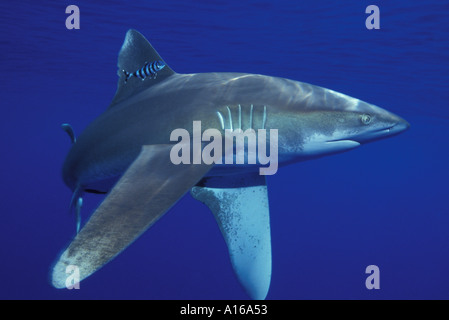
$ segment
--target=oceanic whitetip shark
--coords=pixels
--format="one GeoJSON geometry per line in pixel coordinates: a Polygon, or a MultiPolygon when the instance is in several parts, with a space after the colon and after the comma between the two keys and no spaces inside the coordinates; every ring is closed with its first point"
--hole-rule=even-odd
{"type": "Polygon", "coordinates": [[[54,265],[52,273],[52,284],[57,288],[66,288],[66,267],[70,265],[78,266],[81,280],[91,275],[115,257],[151,226],[187,192],[191,191],[193,197],[207,205],[215,216],[228,248],[233,268],[240,282],[252,299],[265,299],[269,289],[271,277],[271,247],[269,209],[265,176],[259,174],[260,164],[247,165],[201,164],[172,164],[169,154],[175,143],[169,139],[173,130],[183,128],[192,133],[192,122],[201,120],[202,130],[213,129],[223,132],[227,129],[278,129],[278,161],[280,165],[312,159],[353,149],[365,143],[396,135],[410,126],[405,120],[379,107],[331,90],[305,83],[263,75],[239,73],[216,73],[178,74],[167,65],[160,69],[145,73],[145,68],[151,61],[164,61],[146,39],[135,30],[129,30],[119,54],[118,63],[118,88],[109,108],[95,120],[76,139],[69,125],[63,126],[71,136],[73,144],[63,165],[63,180],[73,192],[72,206],[79,213],[84,192],[108,193],[105,198],[54,265]],[[135,76],[130,78],[125,75],[135,71],[135,76]]]}

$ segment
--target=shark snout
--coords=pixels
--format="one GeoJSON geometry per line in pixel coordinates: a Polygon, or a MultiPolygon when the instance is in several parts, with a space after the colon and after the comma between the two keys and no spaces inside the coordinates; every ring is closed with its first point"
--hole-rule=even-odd
{"type": "Polygon", "coordinates": [[[365,131],[354,137],[354,141],[355,140],[361,143],[365,143],[382,139],[391,137],[399,134],[405,131],[410,127],[410,123],[404,119],[394,114],[383,109],[378,108],[382,112],[375,115],[375,119],[372,124],[367,126],[365,131]]]}
{"type": "Polygon", "coordinates": [[[393,135],[398,134],[406,130],[410,127],[410,123],[404,119],[394,114],[390,113],[390,114],[391,119],[386,122],[392,124],[390,125],[386,128],[381,130],[381,132],[383,132],[389,136],[393,135]]]}
{"type": "Polygon", "coordinates": [[[399,119],[394,127],[399,132],[400,132],[404,131],[410,128],[410,123],[404,119],[398,117],[399,119]]]}

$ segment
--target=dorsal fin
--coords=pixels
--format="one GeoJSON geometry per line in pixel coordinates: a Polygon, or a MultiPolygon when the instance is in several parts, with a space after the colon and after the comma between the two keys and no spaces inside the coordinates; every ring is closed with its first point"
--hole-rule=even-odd
{"type": "Polygon", "coordinates": [[[150,62],[158,60],[163,60],[157,52],[142,34],[135,30],[130,29],[127,33],[119,54],[118,61],[118,73],[119,77],[117,90],[110,107],[127,98],[153,85],[162,81],[175,73],[168,65],[158,72],[156,79],[146,79],[143,81],[136,77],[132,77],[125,83],[126,75],[122,72],[124,70],[130,73],[137,71],[144,66],[146,62],[150,62]]]}

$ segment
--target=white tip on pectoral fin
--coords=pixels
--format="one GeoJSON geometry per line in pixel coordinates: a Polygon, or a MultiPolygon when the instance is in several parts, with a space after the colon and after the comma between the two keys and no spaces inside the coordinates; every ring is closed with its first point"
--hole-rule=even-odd
{"type": "MultiPolygon", "coordinates": [[[[68,266],[77,266],[80,281],[88,277],[114,258],[151,226],[166,212],[207,173],[211,166],[203,164],[198,165],[188,164],[174,165],[169,158],[172,145],[152,145],[143,147],[140,153],[92,215],[89,220],[76,236],[54,265],[52,275],[52,285],[57,288],[65,288],[67,277],[66,271],[68,266]]],[[[78,199],[78,191],[73,198],[78,199]]],[[[77,210],[81,203],[77,200],[77,210]]]]}
{"type": "Polygon", "coordinates": [[[267,189],[264,177],[254,175],[245,177],[239,176],[209,178],[203,185],[192,188],[193,197],[206,204],[212,211],[218,223],[228,247],[232,265],[241,283],[252,299],[260,300],[265,299],[269,289],[271,278],[271,246],[269,212],[267,189]],[[230,185],[229,177],[233,180],[230,185]]]}

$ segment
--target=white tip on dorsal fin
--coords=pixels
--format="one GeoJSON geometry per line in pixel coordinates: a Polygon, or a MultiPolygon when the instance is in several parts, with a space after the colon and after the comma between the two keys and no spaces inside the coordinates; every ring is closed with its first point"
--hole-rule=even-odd
{"type": "Polygon", "coordinates": [[[134,72],[143,67],[146,63],[158,60],[163,60],[157,52],[142,34],[135,30],[131,29],[127,33],[119,54],[118,61],[118,73],[119,77],[117,90],[110,107],[125,99],[153,85],[162,81],[175,73],[168,65],[158,72],[156,79],[146,79],[143,81],[136,77],[131,78],[125,83],[126,77],[123,70],[130,73],[134,72]]]}

